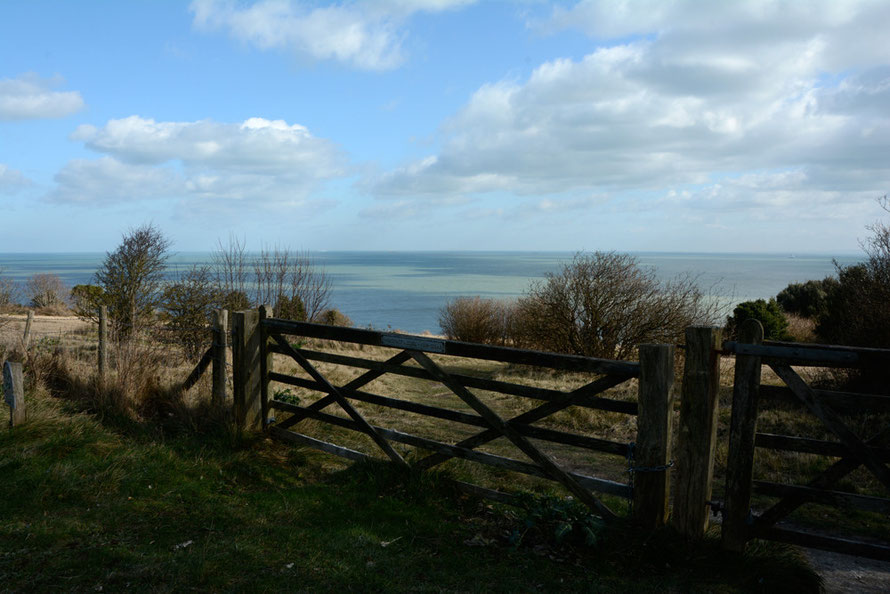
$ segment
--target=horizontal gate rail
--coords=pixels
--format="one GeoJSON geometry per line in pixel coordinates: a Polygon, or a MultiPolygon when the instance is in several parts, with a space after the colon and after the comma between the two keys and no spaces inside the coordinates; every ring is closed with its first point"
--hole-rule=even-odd
{"type": "Polygon", "coordinates": [[[310,323],[276,319],[268,319],[263,322],[270,333],[297,335],[309,338],[325,339],[351,343],[443,354],[454,356],[562,370],[624,376],[628,378],[639,377],[639,364],[635,363],[519,349],[486,345],[353,328],[347,328],[310,323]]]}
{"type": "MultiPolygon", "coordinates": [[[[320,352],[300,348],[302,355],[310,360],[379,371],[413,378],[436,381],[426,370],[418,367],[408,367],[372,360],[320,352]]],[[[560,391],[452,373],[451,377],[464,386],[505,394],[547,401],[557,399],[565,393],[560,391]]],[[[638,415],[638,403],[596,397],[592,395],[575,404],[586,408],[597,409],[632,415],[638,415]]],[[[269,347],[269,353],[287,354],[283,349],[272,343],[269,347]]]]}
{"type": "MultiPolygon", "coordinates": [[[[343,393],[352,399],[367,403],[455,422],[467,425],[485,428],[489,426],[481,416],[378,395],[360,391],[340,389],[343,393]]],[[[511,421],[508,423],[524,436],[616,455],[626,458],[630,452],[629,444],[586,436],[511,421]]],[[[270,373],[269,380],[323,392],[323,387],[315,382],[277,373],[270,373]]],[[[271,407],[288,412],[299,412],[302,408],[277,400],[271,400],[271,407]]]]}
{"type": "MultiPolygon", "coordinates": [[[[812,391],[816,399],[820,400],[838,412],[851,413],[859,413],[865,409],[877,412],[890,412],[890,396],[814,389],[812,391]]],[[[783,386],[760,386],[760,399],[792,404],[803,407],[803,404],[790,388],[783,386]]]]}

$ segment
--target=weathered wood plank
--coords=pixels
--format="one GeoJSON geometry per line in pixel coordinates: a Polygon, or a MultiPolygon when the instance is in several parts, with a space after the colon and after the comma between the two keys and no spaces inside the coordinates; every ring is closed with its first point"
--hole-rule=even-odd
{"type": "Polygon", "coordinates": [[[616,518],[615,514],[604,504],[555,463],[549,456],[542,452],[525,438],[513,429],[493,411],[468,390],[455,382],[444,372],[427,356],[423,353],[418,351],[411,351],[412,357],[423,367],[477,412],[495,429],[505,436],[518,448],[531,459],[538,464],[589,508],[598,512],[603,519],[612,520],[616,518]]]}
{"type": "Polygon", "coordinates": [[[831,366],[854,367],[859,365],[859,356],[856,352],[836,350],[819,349],[796,346],[770,346],[759,344],[747,344],[741,341],[725,341],[722,346],[724,353],[729,354],[756,356],[765,359],[777,360],[783,363],[799,366],[815,366],[820,367],[831,366]]]}
{"type": "Polygon", "coordinates": [[[269,428],[269,434],[273,437],[296,444],[310,447],[335,455],[356,461],[363,461],[372,458],[369,455],[347,448],[319,440],[300,434],[299,434],[271,425],[269,428]]]}
{"type": "Polygon", "coordinates": [[[710,499],[716,441],[720,354],[718,348],[721,343],[721,329],[714,327],[692,327],[686,329],[685,364],[682,389],[675,472],[675,486],[672,522],[679,533],[690,539],[701,539],[709,524],[709,509],[707,503],[710,499]]]}
{"type": "MultiPolygon", "coordinates": [[[[812,389],[815,397],[830,406],[838,412],[845,412],[857,414],[864,411],[883,412],[890,411],[890,396],[812,389]]],[[[790,403],[801,406],[803,405],[790,389],[785,386],[761,386],[761,400],[768,400],[790,403]]]]}
{"type": "MultiPolygon", "coordinates": [[[[763,433],[756,433],[755,446],[767,449],[808,453],[840,458],[853,456],[852,452],[842,443],[838,442],[791,436],[763,433]]],[[[871,452],[882,462],[890,462],[890,448],[871,448],[871,452]]]]}
{"type": "Polygon", "coordinates": [[[754,481],[753,485],[757,493],[768,496],[777,497],[793,496],[807,502],[818,503],[838,507],[852,507],[867,511],[890,514],[890,499],[815,488],[797,485],[788,485],[765,481],[754,481]]]}
{"type": "Polygon", "coordinates": [[[639,383],[639,415],[637,421],[637,440],[634,447],[634,466],[647,469],[639,472],[633,470],[634,519],[647,529],[659,528],[666,523],[669,513],[671,438],[674,388],[674,347],[670,345],[639,345],[639,352],[641,371],[639,383]]]}
{"type": "MultiPolygon", "coordinates": [[[[426,380],[435,381],[424,369],[391,364],[372,360],[304,349],[299,350],[309,360],[336,364],[365,369],[372,369],[387,373],[426,380]]],[[[458,374],[451,374],[452,378],[466,387],[475,388],[506,394],[547,401],[561,398],[566,392],[458,374]]],[[[629,402],[599,397],[591,393],[584,401],[578,402],[577,406],[634,415],[638,414],[638,406],[636,402],[629,402]]],[[[277,346],[271,345],[272,352],[284,354],[277,346]]]]}
{"type": "Polygon", "coordinates": [[[262,416],[262,429],[267,430],[269,423],[269,374],[273,371],[274,361],[273,354],[268,350],[269,342],[269,334],[263,322],[268,318],[272,316],[272,305],[263,305],[258,308],[259,317],[258,324],[259,342],[260,390],[260,397],[262,416]]]}
{"type": "Polygon", "coordinates": [[[259,317],[259,310],[246,310],[233,313],[232,321],[233,381],[233,409],[235,425],[238,430],[263,430],[263,416],[261,397],[261,380],[260,367],[261,345],[261,332],[258,327],[259,317]]]}
{"type": "Polygon", "coordinates": [[[345,396],[320,373],[312,365],[301,353],[292,347],[280,334],[274,332],[270,335],[280,346],[286,350],[288,355],[293,359],[314,379],[318,382],[324,384],[326,392],[335,399],[338,405],[355,421],[361,426],[363,431],[380,447],[393,462],[407,469],[408,465],[401,456],[358,412],[351,404],[345,396]]]}
{"type": "Polygon", "coordinates": [[[822,421],[825,426],[835,434],[842,443],[850,449],[887,489],[890,489],[890,470],[871,451],[838,417],[831,409],[825,406],[816,398],[811,389],[789,365],[770,364],[771,368],[806,405],[808,409],[822,421]]]}
{"type": "Polygon", "coordinates": [[[227,354],[227,323],[228,317],[226,309],[221,309],[214,312],[213,317],[212,372],[212,404],[220,410],[226,404],[227,354]]]}
{"type": "MultiPolygon", "coordinates": [[[[752,483],[759,390],[761,378],[761,356],[738,354],[736,357],[729,444],[726,473],[725,502],[726,507],[721,530],[722,547],[742,553],[749,538],[747,521],[750,511],[751,487],[752,483]]],[[[740,343],[756,346],[762,342],[764,333],[761,323],[754,319],[748,319],[740,329],[740,343]]]]}
{"type": "MultiPolygon", "coordinates": [[[[443,340],[441,349],[434,351],[454,356],[488,360],[566,370],[621,375],[627,377],[639,377],[639,367],[638,363],[626,362],[528,350],[443,340]]],[[[270,319],[265,322],[271,332],[376,346],[386,346],[384,339],[394,345],[400,339],[404,339],[406,335],[354,328],[347,328],[302,322],[298,322],[276,319],[270,319]]]]}

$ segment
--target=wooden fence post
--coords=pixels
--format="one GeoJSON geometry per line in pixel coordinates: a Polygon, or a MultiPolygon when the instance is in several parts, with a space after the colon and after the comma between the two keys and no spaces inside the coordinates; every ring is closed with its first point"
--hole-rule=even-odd
{"type": "MultiPolygon", "coordinates": [[[[748,538],[749,516],[752,483],[755,441],[761,371],[761,357],[748,355],[736,355],[730,436],[726,477],[725,512],[721,529],[722,546],[726,549],[743,553],[748,538]]],[[[762,344],[764,331],[760,322],[749,318],[740,328],[739,343],[762,344]]]]}
{"type": "Polygon", "coordinates": [[[721,346],[722,329],[714,327],[692,327],[686,329],[685,363],[681,399],[677,450],[676,477],[672,523],[681,534],[692,539],[701,538],[707,529],[709,520],[709,508],[707,503],[710,499],[716,443],[717,415],[720,374],[720,356],[718,350],[721,346]]]}
{"type": "Polygon", "coordinates": [[[22,366],[22,362],[5,361],[3,368],[3,385],[4,399],[6,403],[10,408],[10,420],[9,424],[10,428],[20,425],[26,421],[26,410],[24,396],[24,387],[22,366]]]}
{"type": "Polygon", "coordinates": [[[222,408],[226,402],[227,329],[228,325],[228,314],[225,309],[215,310],[213,322],[213,333],[212,344],[213,348],[212,363],[212,402],[215,407],[222,408]]]}
{"type": "Polygon", "coordinates": [[[634,518],[639,524],[648,529],[653,529],[663,526],[667,520],[669,512],[670,480],[671,432],[673,405],[674,367],[674,345],[639,345],[640,374],[639,385],[639,411],[637,419],[637,440],[634,446],[633,474],[634,518]]]}
{"type": "Polygon", "coordinates": [[[22,339],[22,344],[23,354],[27,353],[30,346],[31,334],[31,330],[34,317],[34,311],[29,309],[27,315],[25,327],[22,339]]]}
{"type": "Polygon", "coordinates": [[[108,319],[107,306],[102,305],[99,309],[99,334],[98,357],[98,373],[100,382],[104,382],[106,378],[108,357],[107,356],[108,330],[108,319]]]}
{"type": "Polygon", "coordinates": [[[263,323],[268,317],[273,317],[273,310],[271,305],[264,305],[259,308],[259,314],[260,354],[260,370],[261,384],[260,389],[262,420],[261,428],[264,430],[268,427],[269,411],[269,384],[268,373],[272,371],[273,367],[273,355],[268,349],[269,336],[263,323]]]}
{"type": "Polygon", "coordinates": [[[258,310],[237,311],[233,317],[232,340],[233,362],[233,408],[235,424],[238,430],[262,430],[261,375],[260,355],[261,349],[260,315],[258,310]]]}

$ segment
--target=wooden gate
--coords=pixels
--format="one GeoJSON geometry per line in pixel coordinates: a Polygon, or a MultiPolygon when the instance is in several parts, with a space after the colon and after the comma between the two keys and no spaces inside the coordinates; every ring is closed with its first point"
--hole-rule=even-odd
{"type": "Polygon", "coordinates": [[[813,389],[793,367],[869,368],[887,369],[890,365],[890,350],[867,349],[813,345],[762,342],[763,331],[758,322],[744,326],[739,342],[724,342],[723,353],[735,354],[736,360],[722,543],[728,548],[740,551],[751,538],[762,538],[890,561],[890,543],[885,533],[884,542],[860,537],[851,538],[777,525],[802,505],[812,503],[882,514],[884,521],[890,513],[890,470],[886,464],[890,459],[890,397],[872,394],[846,393],[813,389]],[[781,484],[773,481],[753,480],[755,448],[814,454],[837,459],[803,485],[781,484]],[[833,439],[824,439],[756,432],[759,403],[768,399],[797,405],[816,418],[833,439]],[[878,487],[865,494],[837,488],[840,481],[864,465],[878,487]],[[880,427],[874,434],[862,437],[852,430],[848,419],[851,415],[875,414],[880,427]],[[781,387],[760,385],[762,364],[767,365],[785,384],[781,387]],[[752,494],[779,499],[755,516],[750,509],[752,494]]]}
{"type": "MultiPolygon", "coordinates": [[[[556,481],[605,520],[614,518],[616,514],[594,492],[635,500],[634,514],[643,524],[661,525],[667,516],[668,460],[670,449],[670,411],[673,381],[673,347],[665,345],[641,346],[641,363],[598,359],[532,351],[353,328],[344,328],[260,317],[263,417],[267,418],[271,410],[290,415],[267,425],[271,436],[354,460],[367,459],[369,454],[300,433],[296,427],[307,418],[366,434],[392,463],[408,468],[407,458],[392,445],[396,443],[416,447],[410,466],[426,470],[455,457],[515,472],[556,481]],[[534,425],[539,421],[573,406],[637,415],[639,436],[636,445],[534,425]],[[449,368],[449,363],[472,359],[597,375],[594,379],[568,392],[474,376],[449,368]],[[539,446],[540,442],[560,444],[621,457],[652,473],[641,474],[635,490],[627,483],[586,475],[563,468],[539,446]],[[479,428],[478,432],[453,444],[371,424],[352,402],[360,402],[479,428]],[[439,383],[471,409],[475,414],[388,395],[373,394],[363,389],[387,373],[439,383]],[[511,418],[503,418],[477,393],[481,391],[536,401],[532,408],[511,418]],[[312,350],[307,339],[335,341],[353,345],[359,354],[365,346],[385,348],[372,350],[389,354],[385,360],[312,350]],[[269,382],[299,387],[323,395],[306,407],[269,396],[269,382]],[[603,392],[634,378],[640,378],[640,402],[626,401],[605,397],[603,392]],[[531,461],[525,461],[481,451],[477,448],[503,436],[531,461]],[[316,363],[326,363],[365,371],[339,386],[327,378],[316,363]],[[270,358],[272,352],[291,358],[302,371],[299,376],[275,372],[270,358]],[[323,410],[335,405],[346,415],[335,415],[323,410]],[[289,336],[304,342],[289,342],[289,336]]],[[[507,494],[462,482],[461,487],[475,494],[502,500],[511,499],[507,494]]]]}

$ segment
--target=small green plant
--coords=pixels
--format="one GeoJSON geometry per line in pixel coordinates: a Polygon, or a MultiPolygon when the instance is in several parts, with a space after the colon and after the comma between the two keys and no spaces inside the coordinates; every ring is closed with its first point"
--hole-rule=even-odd
{"type": "Polygon", "coordinates": [[[760,299],[753,301],[742,302],[734,308],[732,315],[727,318],[727,330],[730,335],[735,337],[744,322],[749,319],[756,319],[762,324],[764,332],[764,339],[771,340],[787,340],[791,337],[787,333],[788,323],[786,316],[775,299],[765,300],[760,299]]]}
{"type": "Polygon", "coordinates": [[[279,389],[274,392],[273,399],[295,405],[300,405],[300,397],[293,393],[291,389],[279,389]]]}
{"type": "Polygon", "coordinates": [[[573,544],[594,547],[598,544],[605,525],[602,519],[592,515],[586,507],[574,500],[555,497],[537,497],[526,493],[518,495],[520,508],[523,512],[520,517],[522,524],[511,531],[509,542],[513,547],[519,547],[526,536],[531,530],[537,532],[547,540],[551,540],[556,544],[573,544]]]}

